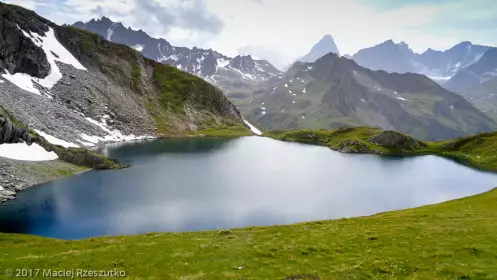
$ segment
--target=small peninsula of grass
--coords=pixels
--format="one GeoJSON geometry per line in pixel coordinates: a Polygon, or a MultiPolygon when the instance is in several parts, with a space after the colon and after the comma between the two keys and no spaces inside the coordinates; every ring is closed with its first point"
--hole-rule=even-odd
{"type": "Polygon", "coordinates": [[[198,131],[191,133],[190,136],[211,137],[237,137],[250,136],[254,135],[250,130],[241,124],[225,126],[218,126],[210,127],[206,129],[202,129],[198,131]]]}
{"type": "Polygon", "coordinates": [[[353,128],[343,128],[335,130],[311,130],[277,131],[269,132],[262,135],[279,140],[321,145],[326,146],[334,150],[347,153],[362,153],[386,155],[410,156],[421,155],[436,155],[453,159],[459,162],[478,169],[497,172],[497,132],[487,133],[480,134],[448,141],[436,142],[424,142],[413,138],[405,134],[399,132],[389,131],[368,127],[357,127],[353,128]]]}

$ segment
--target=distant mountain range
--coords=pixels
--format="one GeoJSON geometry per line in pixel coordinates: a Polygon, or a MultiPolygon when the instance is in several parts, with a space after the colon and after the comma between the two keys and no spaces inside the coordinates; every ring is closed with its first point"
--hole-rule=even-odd
{"type": "Polygon", "coordinates": [[[430,49],[421,54],[414,53],[404,41],[396,45],[391,39],[375,46],[361,50],[351,57],[360,65],[373,70],[384,70],[388,72],[405,73],[416,73],[425,75],[438,82],[442,83],[447,81],[455,75],[462,69],[479,61],[487,50],[491,48],[487,46],[475,45],[470,42],[463,42],[445,51],[438,51],[430,49]]]}
{"type": "MultiPolygon", "coordinates": [[[[105,17],[85,23],[77,22],[73,26],[99,34],[110,41],[130,46],[148,58],[164,63],[198,76],[222,89],[231,101],[252,121],[263,129],[332,128],[347,125],[366,125],[401,131],[424,140],[440,140],[497,129],[494,121],[460,96],[444,89],[432,80],[442,84],[448,81],[447,86],[464,84],[484,97],[492,83],[482,83],[491,78],[494,53],[490,47],[463,42],[445,51],[428,50],[422,54],[414,53],[404,41],[396,45],[391,39],[373,47],[361,50],[349,59],[342,57],[331,35],[325,36],[283,74],[266,60],[256,60],[249,56],[228,57],[215,51],[196,48],[174,47],[163,38],[153,38],[141,30],[133,30],[105,17]],[[484,89],[476,89],[475,80],[485,85],[484,89]]],[[[469,97],[470,93],[458,91],[472,101],[469,97]]],[[[494,108],[479,109],[491,112],[494,108]]]]}
{"type": "Polygon", "coordinates": [[[271,63],[265,60],[254,60],[250,55],[244,56],[229,57],[210,49],[189,48],[172,46],[169,42],[161,38],[153,38],[143,31],[124,27],[122,23],[112,21],[106,17],[99,19],[93,19],[86,23],[80,22],[75,22],[72,26],[82,29],[101,35],[108,40],[113,42],[130,46],[139,52],[144,56],[162,63],[168,64],[195,75],[228,91],[247,88],[256,83],[267,80],[281,74],[271,63]]]}
{"type": "Polygon", "coordinates": [[[280,129],[325,129],[346,126],[366,125],[402,131],[423,140],[444,140],[464,135],[495,130],[497,124],[462,97],[445,89],[425,76],[411,73],[403,74],[374,71],[360,66],[352,60],[330,53],[312,63],[296,63],[287,71],[281,79],[273,79],[246,96],[238,96],[240,100],[231,99],[252,122],[267,130],[280,129]]]}

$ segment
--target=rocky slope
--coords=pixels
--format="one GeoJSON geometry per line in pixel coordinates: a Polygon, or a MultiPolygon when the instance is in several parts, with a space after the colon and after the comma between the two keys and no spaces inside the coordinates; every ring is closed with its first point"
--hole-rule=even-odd
{"type": "Polygon", "coordinates": [[[58,26],[28,10],[12,5],[0,4],[0,30],[7,40],[0,41],[0,103],[18,119],[32,128],[68,142],[74,146],[90,146],[101,142],[132,139],[161,134],[171,134],[186,133],[206,128],[228,126],[243,126],[242,118],[236,107],[229,102],[220,90],[198,78],[172,67],[145,58],[134,49],[107,41],[98,35],[68,26],[58,26]]]}
{"type": "Polygon", "coordinates": [[[245,98],[240,98],[239,103],[242,110],[251,122],[266,130],[281,129],[325,129],[346,126],[365,125],[400,131],[423,140],[441,140],[493,130],[497,128],[496,123],[460,96],[446,90],[425,76],[411,73],[406,74],[388,73],[384,71],[373,71],[358,65],[353,61],[331,53],[313,63],[297,63],[287,71],[282,79],[269,82],[245,98]]]}
{"type": "Polygon", "coordinates": [[[488,115],[495,120],[497,120],[497,76],[482,83],[469,88],[461,89],[454,89],[454,92],[458,93],[464,97],[473,104],[479,109],[488,115]]]}
{"type": "Polygon", "coordinates": [[[279,75],[280,71],[275,68],[272,64],[264,60],[254,60],[250,55],[246,56],[238,56],[231,58],[210,49],[206,50],[197,48],[190,49],[185,47],[179,47],[173,46],[163,38],[153,38],[143,31],[124,27],[122,23],[114,22],[104,16],[102,19],[94,19],[86,23],[80,22],[76,22],[73,26],[78,28],[87,30],[100,35],[106,39],[113,42],[127,45],[135,49],[147,58],[163,63],[175,66],[177,68],[200,77],[209,82],[220,87],[224,90],[228,91],[244,89],[252,85],[279,75]]]}
{"type": "Polygon", "coordinates": [[[478,108],[493,118],[497,120],[497,48],[490,48],[478,62],[462,69],[443,86],[461,95],[471,102],[478,108]]]}
{"type": "Polygon", "coordinates": [[[115,160],[109,159],[102,155],[82,148],[65,148],[51,143],[41,136],[27,127],[12,116],[12,114],[0,106],[0,203],[15,198],[16,192],[24,189],[33,185],[38,184],[61,177],[77,173],[91,168],[98,169],[110,169],[127,167],[128,166],[115,160]],[[48,161],[31,161],[17,160],[3,157],[5,151],[14,151],[12,155],[17,157],[22,156],[14,153],[28,154],[23,156],[34,158],[28,153],[39,153],[39,151],[45,154],[53,153],[57,159],[48,161]]]}
{"type": "Polygon", "coordinates": [[[438,82],[443,83],[455,75],[461,69],[477,62],[490,47],[472,44],[471,42],[463,42],[445,51],[438,51],[430,49],[420,54],[413,52],[405,42],[397,44],[390,40],[375,46],[361,50],[352,57],[361,66],[375,70],[384,70],[388,72],[405,73],[417,73],[425,75],[438,82]]]}

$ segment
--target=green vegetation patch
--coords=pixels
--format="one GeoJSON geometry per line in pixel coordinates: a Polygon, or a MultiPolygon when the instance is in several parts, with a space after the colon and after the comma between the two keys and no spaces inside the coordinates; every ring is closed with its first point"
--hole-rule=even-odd
{"type": "Polygon", "coordinates": [[[194,136],[217,137],[237,137],[250,136],[254,135],[251,131],[244,126],[240,124],[236,125],[234,124],[232,125],[216,126],[194,132],[193,131],[190,135],[194,136]]]}
{"type": "Polygon", "coordinates": [[[487,193],[440,204],[358,218],[311,222],[285,226],[260,227],[187,233],[152,233],[144,235],[94,238],[77,241],[67,241],[24,235],[0,234],[0,243],[2,250],[0,257],[1,268],[77,269],[106,270],[113,269],[124,270],[129,278],[138,279],[497,279],[497,189],[487,193]]]}

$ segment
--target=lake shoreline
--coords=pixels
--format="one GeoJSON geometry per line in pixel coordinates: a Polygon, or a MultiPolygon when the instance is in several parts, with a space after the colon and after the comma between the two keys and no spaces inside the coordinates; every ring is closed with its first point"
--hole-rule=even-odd
{"type": "Polygon", "coordinates": [[[290,224],[308,221],[364,216],[425,205],[469,196],[487,191],[497,183],[495,175],[476,171],[455,162],[434,156],[412,158],[372,155],[349,155],[331,150],[326,147],[279,142],[269,138],[245,137],[234,139],[183,137],[139,142],[102,147],[98,152],[131,164],[133,168],[118,170],[114,172],[90,172],[29,189],[0,211],[1,231],[33,234],[70,240],[103,235],[121,235],[151,232],[183,232],[225,228],[237,228],[255,225],[264,226],[290,224]],[[124,214],[137,218],[133,219],[125,218],[129,224],[124,228],[112,221],[124,214]],[[297,203],[307,211],[294,211],[292,205],[297,203]],[[257,151],[266,150],[266,159],[261,159],[257,151]],[[200,222],[200,217],[213,220],[212,224],[200,222]],[[381,193],[389,194],[375,200],[370,199],[381,193]],[[417,174],[421,177],[418,181],[411,177],[417,174]],[[41,219],[47,219],[43,224],[37,223],[41,219]],[[155,216],[148,215],[152,208],[155,216]],[[292,157],[281,160],[290,153],[292,157]],[[197,176],[189,176],[193,170],[197,176]],[[202,204],[194,203],[202,199],[202,204]]]}
{"type": "Polygon", "coordinates": [[[362,278],[365,274],[382,279],[387,271],[393,278],[447,279],[447,275],[455,276],[476,275],[494,279],[497,274],[494,253],[497,249],[496,229],[497,217],[493,214],[497,206],[497,188],[484,193],[436,204],[356,218],[323,220],[278,226],[241,227],[228,230],[170,233],[154,233],[119,236],[104,236],[70,241],[25,234],[0,234],[4,255],[0,256],[0,260],[13,267],[36,267],[41,257],[47,267],[71,268],[89,266],[107,270],[112,263],[119,269],[126,269],[126,276],[152,278],[168,276],[202,275],[204,279],[222,279],[229,275],[233,278],[269,279],[321,279],[362,278]],[[159,268],[150,271],[151,266],[159,268]],[[469,235],[468,231],[476,233],[469,235]]]}
{"type": "MultiPolygon", "coordinates": [[[[189,138],[235,138],[251,136],[252,137],[263,137],[276,140],[321,146],[326,147],[336,152],[348,154],[368,154],[382,156],[391,156],[412,157],[428,155],[433,155],[452,160],[473,169],[493,173],[497,173],[497,166],[484,164],[478,162],[472,157],[458,153],[450,152],[427,150],[416,150],[412,151],[376,149],[370,146],[366,149],[361,150],[357,150],[357,142],[351,142],[352,150],[346,146],[328,143],[314,137],[308,138],[311,134],[319,134],[323,131],[299,131],[271,132],[261,135],[235,134],[225,133],[221,130],[216,133],[203,133],[199,132],[192,134],[164,135],[156,136],[150,138],[127,141],[121,141],[99,144],[87,149],[93,151],[108,144],[141,142],[146,141],[174,139],[189,138]],[[306,134],[303,138],[302,133],[306,134]]],[[[73,164],[68,163],[62,168],[71,170],[71,172],[57,175],[57,163],[63,163],[59,160],[44,162],[29,162],[0,158],[0,167],[3,160],[9,161],[11,166],[36,165],[45,165],[47,168],[41,168],[48,171],[48,177],[44,174],[36,175],[25,183],[20,185],[22,175],[15,176],[16,172],[2,170],[2,173],[12,175],[9,180],[4,180],[0,190],[0,205],[10,200],[14,199],[17,192],[56,180],[75,175],[92,170],[90,167],[83,170],[76,170],[81,166],[73,165],[74,171],[68,166],[73,164]],[[12,164],[12,162],[17,162],[17,164],[12,164]],[[55,167],[55,170],[49,170],[55,167]]],[[[355,137],[350,136],[342,141],[354,141],[355,137]]]]}
{"type": "MultiPolygon", "coordinates": [[[[65,162],[59,159],[51,161],[43,161],[35,162],[16,160],[0,157],[0,179],[2,179],[2,174],[10,175],[5,177],[0,186],[0,205],[16,198],[17,193],[47,183],[57,180],[77,175],[94,169],[80,166],[65,162]],[[32,170],[42,170],[45,172],[34,172],[27,181],[22,173],[26,168],[32,170]],[[65,170],[71,173],[64,173],[65,170]],[[5,166],[12,167],[7,169],[5,166]]],[[[229,135],[223,136],[221,131],[219,135],[199,134],[163,135],[159,136],[152,136],[148,138],[111,142],[99,144],[86,149],[90,151],[94,151],[109,144],[123,144],[136,142],[171,139],[192,138],[236,138],[256,135],[229,135]]]]}
{"type": "Polygon", "coordinates": [[[497,140],[497,133],[484,133],[442,142],[423,142],[401,133],[390,131],[384,131],[377,129],[366,127],[357,127],[326,131],[303,130],[295,131],[271,132],[263,134],[263,136],[277,140],[289,142],[295,142],[322,146],[338,152],[352,154],[371,154],[381,156],[393,156],[412,157],[428,155],[432,155],[449,159],[476,170],[484,171],[492,173],[497,173],[497,155],[494,155],[492,143],[497,140]],[[375,143],[370,140],[376,136],[388,135],[382,139],[383,143],[375,143]]]}
{"type": "Polygon", "coordinates": [[[0,172],[2,180],[2,190],[0,190],[0,205],[16,198],[17,193],[36,186],[53,181],[79,174],[92,170],[92,169],[75,165],[58,160],[35,162],[15,160],[4,158],[0,158],[1,171],[0,172]]]}

